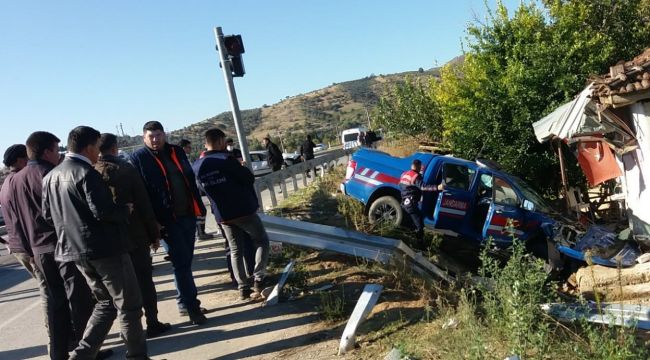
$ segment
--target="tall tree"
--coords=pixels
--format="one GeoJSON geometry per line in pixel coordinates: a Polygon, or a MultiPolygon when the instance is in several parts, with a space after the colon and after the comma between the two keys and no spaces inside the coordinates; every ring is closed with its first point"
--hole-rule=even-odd
{"type": "Polygon", "coordinates": [[[430,88],[406,84],[381,100],[380,113],[389,129],[405,133],[438,131],[439,126],[431,127],[431,119],[436,119],[434,124],[442,122],[444,129],[442,133],[429,133],[433,137],[442,136],[458,156],[467,158],[486,157],[498,161],[509,171],[524,177],[542,190],[551,191],[559,181],[555,157],[549,146],[536,142],[531,125],[562,103],[569,100],[587,85],[590,76],[603,73],[619,59],[629,59],[650,45],[650,3],[646,0],[545,0],[540,3],[535,1],[520,4],[511,16],[503,3],[498,2],[495,9],[489,9],[486,21],[477,21],[467,28],[467,50],[463,62],[444,66],[440,82],[433,82],[430,88]]]}
{"type": "Polygon", "coordinates": [[[442,120],[437,107],[435,98],[432,96],[430,83],[423,79],[414,79],[408,76],[403,83],[398,83],[388,90],[386,96],[380,99],[378,106],[378,115],[375,120],[376,125],[383,127],[387,131],[393,132],[410,136],[417,136],[424,135],[434,140],[441,140],[442,136],[442,120]]]}

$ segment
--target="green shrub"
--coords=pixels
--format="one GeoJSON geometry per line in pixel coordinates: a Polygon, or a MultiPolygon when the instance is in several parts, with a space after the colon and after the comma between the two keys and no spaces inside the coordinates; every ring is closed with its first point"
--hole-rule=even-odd
{"type": "Polygon", "coordinates": [[[526,252],[525,244],[515,238],[511,249],[512,253],[505,266],[501,266],[498,260],[490,256],[491,241],[490,239],[480,256],[482,263],[479,273],[482,277],[489,279],[488,285],[483,284],[480,289],[484,297],[482,305],[485,312],[486,321],[502,334],[508,345],[508,349],[515,354],[524,354],[530,349],[536,349],[538,354],[546,353],[549,342],[548,339],[550,335],[548,322],[544,321],[545,315],[539,305],[554,300],[555,287],[547,282],[547,276],[544,270],[543,261],[535,258],[526,252]]]}
{"type": "Polygon", "coordinates": [[[320,295],[320,301],[321,305],[316,308],[321,314],[326,321],[332,322],[344,319],[346,317],[345,308],[345,298],[344,289],[341,285],[341,291],[321,292],[320,295]]]}

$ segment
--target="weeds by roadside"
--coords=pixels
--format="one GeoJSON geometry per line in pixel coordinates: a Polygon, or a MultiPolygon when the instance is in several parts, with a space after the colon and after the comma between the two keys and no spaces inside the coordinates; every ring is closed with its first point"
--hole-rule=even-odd
{"type": "MultiPolygon", "coordinates": [[[[481,265],[478,272],[484,280],[477,285],[472,281],[461,282],[456,289],[426,282],[399,264],[382,265],[364,260],[355,259],[325,275],[318,271],[304,273],[335,286],[334,290],[311,293],[321,315],[329,322],[337,322],[347,317],[356,298],[348,283],[381,282],[385,288],[375,313],[366,322],[360,341],[381,346],[363,346],[354,354],[360,358],[380,358],[394,346],[415,359],[500,359],[517,354],[522,359],[626,359],[647,359],[648,351],[635,337],[635,329],[594,324],[584,321],[561,323],[541,310],[540,304],[556,300],[556,285],[548,280],[541,261],[527,254],[524,244],[515,239],[509,259],[502,262],[490,256],[487,249],[480,255],[481,265]],[[409,303],[417,304],[406,311],[403,306],[409,303]]],[[[301,199],[291,205],[300,213],[306,206],[327,204],[329,213],[321,215],[312,212],[306,220],[333,225],[334,213],[338,213],[337,220],[355,230],[410,242],[410,233],[404,230],[369,224],[362,204],[348,197],[331,194],[343,176],[327,174],[332,178],[321,179],[297,197],[301,199]]],[[[424,256],[433,257],[437,255],[440,239],[429,235],[430,245],[424,256]]],[[[306,287],[316,285],[309,278],[306,287]]],[[[295,282],[302,283],[299,275],[295,282]]],[[[298,256],[311,256],[304,253],[298,256]]]]}
{"type": "Polygon", "coordinates": [[[502,359],[515,354],[522,359],[580,359],[619,360],[648,359],[648,351],[635,336],[635,328],[630,328],[589,323],[583,320],[572,323],[561,323],[541,310],[540,304],[556,300],[556,285],[548,281],[541,262],[525,252],[525,245],[515,239],[511,256],[504,265],[489,255],[488,246],[481,254],[482,265],[479,271],[484,280],[475,286],[467,285],[459,291],[458,302],[440,297],[435,303],[437,316],[428,315],[418,324],[387,339],[387,347],[399,344],[408,353],[419,359],[502,359]]]}
{"type": "Polygon", "coordinates": [[[317,309],[325,320],[329,322],[335,322],[346,318],[347,314],[345,310],[346,303],[344,287],[340,286],[340,291],[323,292],[319,293],[320,300],[320,304],[317,309]]]}

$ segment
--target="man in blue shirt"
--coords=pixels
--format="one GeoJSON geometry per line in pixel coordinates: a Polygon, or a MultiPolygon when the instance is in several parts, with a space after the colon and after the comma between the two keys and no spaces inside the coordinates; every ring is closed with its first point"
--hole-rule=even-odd
{"type": "Polygon", "coordinates": [[[194,163],[193,169],[200,187],[204,190],[210,199],[216,220],[223,227],[231,252],[231,262],[240,293],[240,299],[257,298],[261,295],[269,251],[269,239],[262,223],[257,213],[259,206],[257,197],[253,186],[255,179],[253,173],[247,168],[243,166],[227,152],[225,135],[221,130],[214,128],[205,132],[205,145],[207,149],[205,156],[194,163]],[[246,275],[242,253],[245,241],[255,249],[255,264],[253,272],[253,287],[252,292],[250,280],[246,275]]]}

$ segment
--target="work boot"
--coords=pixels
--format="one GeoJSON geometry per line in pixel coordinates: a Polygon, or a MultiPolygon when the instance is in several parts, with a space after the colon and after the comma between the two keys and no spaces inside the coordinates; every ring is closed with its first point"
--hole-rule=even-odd
{"type": "Polygon", "coordinates": [[[254,300],[255,300],[261,297],[262,296],[262,292],[264,288],[264,281],[263,279],[261,280],[255,280],[253,286],[252,293],[251,291],[250,298],[254,300]]]}
{"type": "MultiPolygon", "coordinates": [[[[188,312],[187,308],[179,308],[179,315],[182,316],[189,316],[189,312],[188,312]]],[[[207,309],[203,307],[199,307],[199,311],[203,314],[207,313],[207,309]]]]}
{"type": "Polygon", "coordinates": [[[251,298],[251,289],[249,288],[239,289],[239,300],[243,301],[247,300],[251,298]]]}
{"type": "Polygon", "coordinates": [[[159,321],[154,322],[156,323],[148,324],[146,331],[147,338],[152,338],[160,335],[166,332],[171,329],[171,324],[169,323],[163,323],[159,321]]]}
{"type": "Polygon", "coordinates": [[[196,310],[190,311],[188,313],[190,318],[190,322],[194,325],[199,325],[204,324],[207,320],[207,319],[200,309],[196,310]]]}

